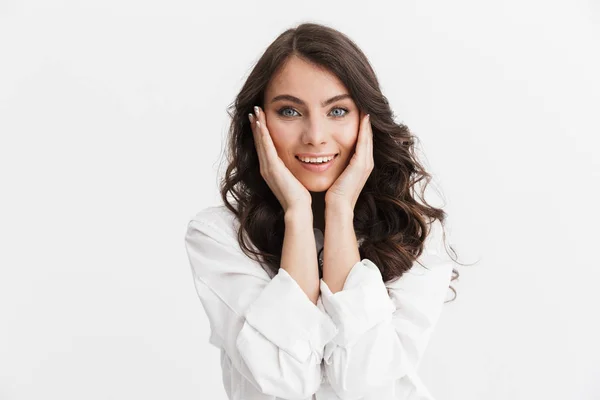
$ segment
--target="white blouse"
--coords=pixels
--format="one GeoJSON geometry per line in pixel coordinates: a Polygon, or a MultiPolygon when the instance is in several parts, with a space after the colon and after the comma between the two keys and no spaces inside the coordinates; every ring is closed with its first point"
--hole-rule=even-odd
{"type": "MultiPolygon", "coordinates": [[[[221,350],[222,377],[225,390],[230,400],[359,400],[434,399],[416,374],[419,364],[446,300],[452,273],[452,260],[445,256],[440,222],[435,221],[419,260],[427,269],[416,263],[398,279],[385,284],[377,266],[367,258],[356,263],[352,268],[341,291],[333,294],[324,281],[320,280],[320,294],[316,306],[291,276],[281,267],[275,275],[242,252],[237,239],[238,221],[224,205],[209,207],[197,213],[188,224],[185,242],[196,290],[209,320],[211,329],[209,342],[221,350]]],[[[323,247],[323,233],[314,227],[317,252],[323,247]]]]}

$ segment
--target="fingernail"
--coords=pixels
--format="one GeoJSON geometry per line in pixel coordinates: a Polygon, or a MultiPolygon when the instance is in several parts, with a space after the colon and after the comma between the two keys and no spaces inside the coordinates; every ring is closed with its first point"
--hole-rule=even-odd
{"type": "Polygon", "coordinates": [[[366,114],[368,115],[366,116],[369,121],[370,119],[370,114],[366,114]]]}
{"type": "Polygon", "coordinates": [[[250,114],[249,112],[248,117],[251,123],[253,122],[253,116],[251,112],[250,114]]]}
{"type": "Polygon", "coordinates": [[[258,117],[259,113],[259,108],[256,106],[254,106],[254,110],[257,117],[258,117]]]}

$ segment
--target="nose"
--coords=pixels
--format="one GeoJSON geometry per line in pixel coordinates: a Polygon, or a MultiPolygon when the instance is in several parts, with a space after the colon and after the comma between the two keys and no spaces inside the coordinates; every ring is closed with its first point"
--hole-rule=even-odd
{"type": "Polygon", "coordinates": [[[326,138],[327,134],[326,129],[326,121],[321,117],[315,114],[314,114],[307,119],[306,125],[304,131],[302,135],[302,140],[304,144],[309,144],[318,145],[326,143],[326,138]]]}

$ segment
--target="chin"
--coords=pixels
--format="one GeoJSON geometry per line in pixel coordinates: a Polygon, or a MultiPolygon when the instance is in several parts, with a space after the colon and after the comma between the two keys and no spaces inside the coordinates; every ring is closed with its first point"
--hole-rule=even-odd
{"type": "Polygon", "coordinates": [[[305,187],[308,191],[313,192],[324,192],[328,190],[331,186],[333,182],[329,180],[321,180],[315,179],[308,182],[304,181],[300,181],[305,187]]]}

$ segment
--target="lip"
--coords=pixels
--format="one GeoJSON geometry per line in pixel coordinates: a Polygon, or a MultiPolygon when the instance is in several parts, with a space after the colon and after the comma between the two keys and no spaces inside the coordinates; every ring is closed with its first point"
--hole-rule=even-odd
{"type": "Polygon", "coordinates": [[[300,153],[295,155],[297,156],[295,157],[307,157],[311,158],[324,157],[328,157],[333,156],[338,154],[336,153],[319,153],[321,154],[313,153],[300,153]]]}
{"type": "Polygon", "coordinates": [[[334,158],[331,160],[325,163],[317,164],[310,164],[302,162],[298,157],[295,158],[298,160],[302,167],[312,172],[323,172],[330,168],[338,157],[338,154],[335,154],[334,158]]]}

